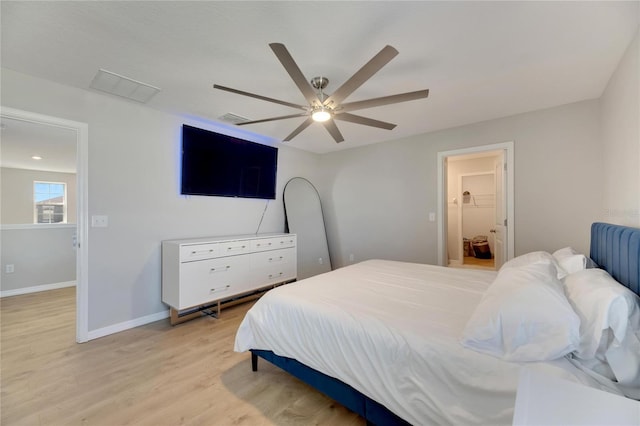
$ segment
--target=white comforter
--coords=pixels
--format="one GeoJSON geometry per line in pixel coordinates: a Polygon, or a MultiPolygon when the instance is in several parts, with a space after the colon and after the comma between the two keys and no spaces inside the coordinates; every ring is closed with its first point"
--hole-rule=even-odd
{"type": "MultiPolygon", "coordinates": [[[[251,349],[271,350],[278,355],[293,358],[325,374],[337,378],[382,404],[412,424],[511,424],[520,365],[475,352],[460,346],[459,338],[466,323],[485,290],[495,277],[496,272],[451,268],[391,261],[370,260],[272,290],[260,299],[249,311],[240,326],[236,336],[235,351],[242,352],[251,349]]],[[[527,364],[532,368],[544,370],[550,374],[597,387],[596,383],[562,357],[554,362],[527,364]]]]}

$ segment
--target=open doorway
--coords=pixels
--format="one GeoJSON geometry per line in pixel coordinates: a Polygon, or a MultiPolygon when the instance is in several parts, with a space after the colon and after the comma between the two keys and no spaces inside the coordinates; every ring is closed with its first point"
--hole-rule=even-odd
{"type": "Polygon", "coordinates": [[[448,265],[452,266],[488,269],[495,269],[495,238],[496,195],[495,174],[493,170],[493,162],[501,161],[502,151],[488,152],[486,156],[455,156],[448,159],[447,209],[448,225],[447,231],[448,247],[448,265]]]}
{"type": "Polygon", "coordinates": [[[490,145],[438,153],[438,264],[444,266],[470,267],[488,269],[497,269],[508,259],[513,257],[514,250],[513,231],[513,182],[513,142],[490,145]]]}
{"type": "Polygon", "coordinates": [[[76,290],[76,342],[88,341],[88,293],[86,276],[88,255],[87,234],[87,142],[88,128],[86,124],[49,116],[3,107],[1,113],[3,128],[3,176],[11,175],[11,179],[3,179],[3,233],[29,233],[29,238],[18,237],[14,239],[17,244],[23,244],[35,238],[44,238],[42,245],[35,240],[34,247],[46,249],[47,244],[62,244],[70,254],[71,259],[59,256],[51,257],[54,268],[37,268],[32,265],[41,265],[45,255],[33,257],[31,264],[29,258],[33,251],[27,251],[16,248],[21,254],[13,259],[6,258],[10,253],[5,246],[11,238],[3,239],[3,279],[10,276],[13,280],[3,280],[3,286],[11,281],[11,288],[1,290],[8,296],[43,290],[51,290],[73,284],[76,290]],[[47,157],[61,169],[46,170],[41,166],[30,166],[23,161],[39,161],[33,156],[47,157]],[[15,181],[18,186],[5,193],[4,185],[15,181]],[[10,203],[4,203],[4,198],[9,195],[17,197],[10,203]],[[75,268],[60,275],[52,275],[54,270],[57,274],[66,269],[75,268]],[[15,140],[9,136],[15,131],[15,140]],[[18,202],[21,196],[24,202],[18,202]],[[13,207],[10,211],[4,207],[13,207]]]}

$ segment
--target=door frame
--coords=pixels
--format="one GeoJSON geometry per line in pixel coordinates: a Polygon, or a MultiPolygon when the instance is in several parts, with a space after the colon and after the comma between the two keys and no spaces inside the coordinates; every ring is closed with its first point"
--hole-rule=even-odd
{"type": "Polygon", "coordinates": [[[504,154],[504,160],[506,164],[506,184],[503,189],[507,202],[507,256],[505,261],[514,257],[515,250],[514,237],[514,147],[513,141],[499,143],[447,151],[438,152],[437,157],[437,215],[438,219],[437,224],[437,264],[441,266],[447,266],[447,198],[447,190],[446,161],[448,157],[503,150],[504,154]]]}
{"type": "Polygon", "coordinates": [[[76,192],[77,202],[76,229],[77,238],[76,253],[76,342],[81,343],[88,341],[88,281],[87,277],[88,269],[88,190],[88,124],[65,119],[2,106],[0,110],[0,115],[7,118],[31,123],[51,126],[74,131],[76,135],[76,180],[77,188],[76,192]]]}

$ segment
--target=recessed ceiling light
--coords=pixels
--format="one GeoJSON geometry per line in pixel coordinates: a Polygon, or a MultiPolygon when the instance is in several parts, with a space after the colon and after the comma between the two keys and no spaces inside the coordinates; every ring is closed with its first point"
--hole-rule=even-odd
{"type": "Polygon", "coordinates": [[[43,158],[40,156],[35,155],[31,157],[32,159],[36,160],[40,160],[43,158]]]}

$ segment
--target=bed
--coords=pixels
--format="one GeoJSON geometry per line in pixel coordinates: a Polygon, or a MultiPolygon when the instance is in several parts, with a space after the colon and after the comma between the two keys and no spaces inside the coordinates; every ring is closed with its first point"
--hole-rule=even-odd
{"type": "MultiPolygon", "coordinates": [[[[241,352],[250,350],[253,370],[257,370],[258,358],[263,358],[299,378],[360,415],[371,424],[511,424],[518,377],[522,364],[547,374],[619,394],[625,393],[610,376],[574,356],[590,349],[582,347],[581,313],[562,311],[569,319],[558,317],[560,324],[568,324],[566,335],[547,337],[565,343],[541,354],[539,346],[521,346],[498,355],[487,350],[486,341],[474,342],[479,333],[470,326],[478,315],[501,279],[512,280],[526,268],[528,274],[549,271],[564,270],[556,258],[552,267],[543,262],[522,266],[516,265],[524,256],[513,261],[512,272],[467,270],[383,260],[366,261],[270,291],[249,310],[237,332],[235,350],[241,352]]],[[[637,298],[640,284],[640,230],[596,222],[591,229],[591,251],[588,257],[573,252],[562,261],[568,271],[580,262],[592,261],[630,290],[624,290],[637,298]]],[[[640,322],[640,314],[636,308],[632,321],[640,322]]],[[[551,254],[538,253],[533,256],[548,258],[551,254]]]]}

